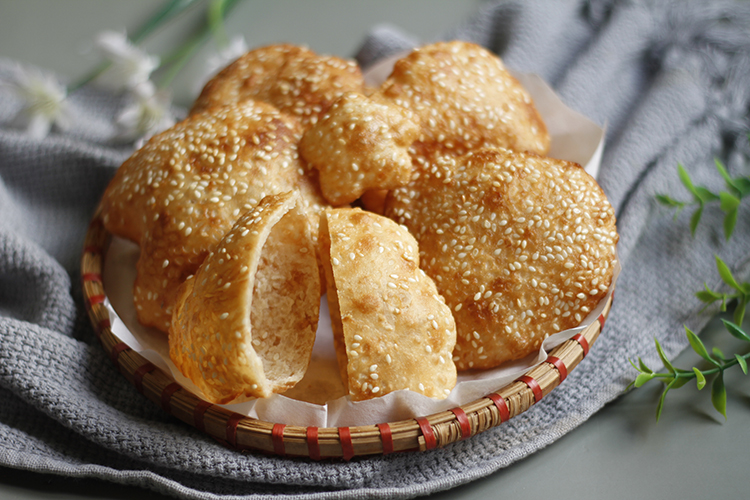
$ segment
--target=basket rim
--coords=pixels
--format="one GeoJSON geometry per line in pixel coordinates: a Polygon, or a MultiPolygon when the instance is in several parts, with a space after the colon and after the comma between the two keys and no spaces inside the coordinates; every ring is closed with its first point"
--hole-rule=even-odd
{"type": "Polygon", "coordinates": [[[553,349],[546,360],[512,382],[483,397],[448,410],[425,416],[405,420],[368,425],[344,427],[307,427],[268,422],[243,415],[203,400],[177,383],[173,378],[129,347],[112,332],[108,311],[104,303],[106,296],[102,279],[104,258],[112,235],[105,229],[98,211],[89,225],[81,258],[81,276],[84,301],[92,326],[103,347],[117,368],[140,392],[170,414],[212,437],[224,445],[239,451],[252,451],[290,457],[320,459],[344,459],[409,451],[424,451],[442,447],[488,430],[526,411],[564,381],[568,374],[584,359],[602,331],[612,305],[614,294],[610,294],[600,317],[582,331],[553,349]]]}

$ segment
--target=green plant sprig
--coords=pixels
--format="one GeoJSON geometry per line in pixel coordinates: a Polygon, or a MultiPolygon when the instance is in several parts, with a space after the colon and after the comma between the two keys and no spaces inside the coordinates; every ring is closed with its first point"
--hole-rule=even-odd
{"type": "MultiPolygon", "coordinates": [[[[657,339],[655,339],[656,350],[667,371],[666,373],[655,373],[639,357],[637,364],[629,359],[632,366],[638,371],[638,375],[628,388],[639,387],[652,380],[661,380],[665,385],[657,406],[656,415],[657,423],[661,415],[666,396],[670,390],[681,387],[691,380],[695,379],[698,390],[703,389],[711,378],[711,400],[714,408],[726,418],[726,405],[727,395],[723,377],[725,370],[737,365],[747,374],[750,352],[743,354],[736,353],[731,357],[727,357],[716,346],[709,352],[697,335],[685,326],[686,337],[694,351],[709,363],[709,368],[702,370],[695,366],[688,370],[677,368],[668,359],[657,339]]],[[[718,201],[725,216],[723,225],[726,239],[730,239],[736,225],[739,207],[743,198],[750,195],[750,177],[731,177],[720,160],[714,159],[715,166],[725,182],[728,190],[715,193],[703,186],[696,186],[683,166],[678,163],[678,174],[682,183],[693,196],[693,201],[684,202],[662,194],[655,196],[659,202],[676,209],[675,217],[688,206],[697,206],[690,219],[690,232],[694,236],[707,203],[718,201]]],[[[722,320],[727,331],[733,336],[745,342],[750,342],[750,336],[741,329],[746,309],[750,299],[750,282],[739,283],[725,262],[715,255],[718,273],[724,283],[734,291],[728,293],[711,290],[704,282],[704,289],[696,293],[696,297],[708,306],[720,300],[720,310],[725,313],[729,303],[735,303],[733,322],[722,320]]]]}
{"type": "Polygon", "coordinates": [[[676,209],[675,217],[685,208],[691,206],[697,206],[691,217],[690,226],[691,234],[694,235],[707,203],[718,201],[721,209],[725,214],[723,225],[726,239],[730,239],[735,227],[739,208],[742,199],[750,194],[750,176],[731,177],[723,163],[719,159],[714,160],[717,169],[725,182],[727,189],[716,193],[703,186],[695,185],[686,169],[678,163],[678,175],[683,185],[692,194],[693,199],[687,202],[678,200],[668,195],[660,194],[655,197],[662,204],[676,209]]]}
{"type": "Polygon", "coordinates": [[[733,289],[737,293],[722,293],[709,289],[708,285],[704,283],[704,290],[700,291],[695,294],[698,299],[707,304],[706,307],[718,301],[721,301],[720,310],[724,313],[727,309],[727,304],[732,301],[736,301],[733,317],[734,324],[743,325],[746,308],[750,300],[750,283],[746,282],[740,283],[736,280],[728,266],[717,256],[715,257],[718,271],[724,283],[733,289]]]}
{"type": "MultiPolygon", "coordinates": [[[[656,409],[656,420],[659,421],[667,393],[672,389],[679,388],[695,378],[697,389],[702,390],[707,384],[709,379],[713,379],[711,383],[711,400],[714,408],[727,419],[726,409],[727,395],[723,377],[725,370],[739,365],[744,374],[748,374],[748,359],[750,359],[750,352],[741,355],[737,354],[728,358],[715,346],[709,354],[705,345],[695,333],[685,326],[686,336],[691,346],[696,353],[709,363],[710,367],[702,370],[697,367],[693,367],[689,370],[677,368],[669,361],[659,342],[655,339],[656,349],[667,371],[666,373],[656,373],[647,366],[639,356],[637,365],[633,360],[629,360],[631,364],[639,373],[637,377],[628,387],[640,387],[654,379],[661,380],[665,385],[656,409]]],[[[727,330],[732,336],[750,344],[750,336],[736,324],[726,320],[722,320],[727,330]]]]}

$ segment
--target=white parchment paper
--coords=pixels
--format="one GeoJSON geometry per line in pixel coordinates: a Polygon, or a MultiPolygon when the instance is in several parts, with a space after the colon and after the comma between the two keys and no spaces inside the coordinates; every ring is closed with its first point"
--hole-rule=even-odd
{"type": "MultiPolygon", "coordinates": [[[[333,338],[326,300],[324,296],[321,301],[320,321],[310,366],[304,379],[287,394],[224,406],[236,412],[266,421],[291,425],[327,427],[362,425],[401,420],[440,412],[469,402],[500,389],[545,360],[549,351],[595,322],[606,304],[606,297],[587,317],[579,327],[549,336],[537,353],[495,369],[460,373],[457,385],[446,400],[436,400],[408,390],[397,391],[373,400],[354,402],[344,395],[327,400],[326,395],[343,393],[333,346],[333,338]]],[[[142,326],[137,321],[132,299],[132,292],[139,249],[136,244],[114,237],[105,259],[103,276],[113,333],[126,344],[200,398],[201,391],[178,371],[169,358],[168,339],[164,333],[142,326]]],[[[579,162],[594,178],[598,172],[604,140],[604,129],[565,106],[546,83],[536,75],[513,74],[530,93],[547,126],[551,139],[550,157],[579,162]]],[[[365,74],[367,82],[374,86],[388,76],[396,57],[375,66],[365,74]]],[[[607,297],[612,294],[619,271],[619,262],[607,297]]]]}

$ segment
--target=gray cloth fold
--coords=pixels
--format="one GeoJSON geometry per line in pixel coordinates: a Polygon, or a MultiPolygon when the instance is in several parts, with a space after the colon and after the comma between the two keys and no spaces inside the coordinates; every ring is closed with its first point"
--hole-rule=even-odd
{"type": "MultiPolygon", "coordinates": [[[[121,101],[105,93],[86,88],[70,98],[79,125],[65,134],[54,133],[40,143],[5,125],[0,126],[0,458],[2,466],[78,477],[97,477],[117,483],[137,485],[183,498],[408,498],[457,486],[504,467],[561,438],[622,392],[635,374],[627,359],[641,356],[654,367],[660,364],[652,343],[655,336],[671,358],[685,347],[683,324],[700,331],[708,319],[694,293],[704,285],[721,287],[713,256],[718,254],[742,280],[750,275],[750,219],[746,202],[742,208],[733,239],[726,243],[721,228],[723,215],[715,203],[708,206],[694,238],[689,233],[689,210],[677,216],[653,201],[658,192],[688,199],[675,172],[681,162],[697,182],[719,190],[724,185],[713,166],[715,156],[723,160],[734,175],[748,175],[748,115],[750,71],[750,6],[747,2],[653,1],[514,0],[484,5],[473,20],[435,39],[463,39],[480,43],[499,53],[510,68],[542,75],[570,106],[607,127],[607,142],[599,180],[617,211],[622,269],[613,309],[603,334],[587,357],[562,385],[525,413],[490,431],[439,450],[330,462],[319,462],[234,452],[170,416],[137,392],[109,361],[86,319],[79,282],[79,257],[90,216],[109,178],[132,148],[113,143],[111,123],[121,101]]],[[[372,32],[358,52],[362,66],[418,43],[411,35],[383,25],[372,32]]],[[[19,105],[4,88],[0,92],[0,124],[7,124],[19,105]]]]}

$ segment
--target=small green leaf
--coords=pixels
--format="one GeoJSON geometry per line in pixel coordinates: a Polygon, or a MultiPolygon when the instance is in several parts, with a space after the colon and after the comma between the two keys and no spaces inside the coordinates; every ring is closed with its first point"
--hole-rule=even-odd
{"type": "Polygon", "coordinates": [[[703,374],[698,368],[694,367],[693,371],[695,374],[696,379],[696,383],[698,390],[702,390],[705,386],[706,384],[706,380],[704,375],[703,374]]]}
{"type": "Polygon", "coordinates": [[[672,207],[680,209],[684,208],[687,204],[678,200],[674,199],[667,195],[660,194],[655,196],[658,202],[666,206],[672,207]]]}
{"type": "Polygon", "coordinates": [[[713,381],[711,389],[711,398],[714,408],[726,418],[727,418],[726,411],[727,394],[723,379],[723,372],[720,372],[713,381]]]}
{"type": "Polygon", "coordinates": [[[735,359],[736,359],[744,374],[747,375],[748,371],[748,367],[747,362],[744,357],[738,354],[735,354],[735,359]]]}
{"type": "Polygon", "coordinates": [[[636,388],[638,388],[642,386],[646,383],[650,381],[654,378],[655,378],[655,375],[651,373],[640,373],[636,378],[634,384],[636,388]]]}
{"type": "Polygon", "coordinates": [[[736,225],[738,215],[738,211],[739,210],[735,209],[726,213],[723,224],[724,227],[725,237],[728,242],[730,240],[736,225]]]}
{"type": "Polygon", "coordinates": [[[669,391],[672,387],[675,380],[674,378],[665,388],[661,395],[657,406],[656,415],[657,424],[660,418],[663,408],[666,396],[669,391]]]}
{"type": "Polygon", "coordinates": [[[734,312],[733,318],[735,324],[739,325],[743,323],[745,311],[750,296],[746,296],[739,300],[734,312]]]}
{"type": "Polygon", "coordinates": [[[717,169],[722,177],[725,181],[728,187],[736,189],[734,183],[724,165],[718,158],[715,158],[714,161],[717,169]]]}
{"type": "Polygon", "coordinates": [[[653,373],[653,371],[645,364],[641,358],[640,356],[638,359],[639,366],[642,372],[647,373],[653,373]]]}
{"type": "Polygon", "coordinates": [[[675,368],[668,359],[657,339],[655,337],[655,343],[657,351],[665,367],[671,373],[675,374],[675,368]]]}
{"type": "Polygon", "coordinates": [[[673,382],[670,384],[674,390],[681,387],[685,385],[691,378],[683,377],[679,377],[681,378],[675,378],[673,382]]]}
{"type": "Polygon", "coordinates": [[[750,336],[746,333],[736,324],[727,320],[722,319],[723,324],[730,334],[739,339],[745,341],[750,342],[750,336]]]}
{"type": "Polygon", "coordinates": [[[711,352],[721,360],[726,360],[726,358],[724,354],[721,350],[721,349],[717,347],[713,347],[711,352]]]}
{"type": "Polygon", "coordinates": [[[729,268],[724,261],[717,256],[715,256],[718,271],[722,279],[726,284],[742,293],[742,289],[733,276],[729,268]]]}
{"type": "Polygon", "coordinates": [[[728,192],[722,191],[719,196],[720,198],[720,208],[725,212],[736,210],[739,206],[741,202],[739,198],[728,192]]]}
{"type": "Polygon", "coordinates": [[[698,299],[705,303],[712,303],[723,298],[724,294],[717,292],[713,291],[708,288],[707,284],[704,283],[704,290],[700,291],[695,294],[698,299]]]}
{"type": "Polygon", "coordinates": [[[736,188],[739,192],[742,197],[747,196],[750,192],[750,177],[742,177],[734,179],[734,184],[736,188]]]}
{"type": "Polygon", "coordinates": [[[685,169],[682,164],[678,164],[678,174],[681,181],[686,188],[694,195],[696,199],[700,199],[697,192],[695,187],[688,173],[685,169]]]}
{"type": "Polygon", "coordinates": [[[691,236],[695,236],[696,231],[702,215],[704,207],[702,201],[699,206],[696,210],[691,217],[690,226],[691,236]]]}
{"type": "Polygon", "coordinates": [[[720,366],[720,364],[710,356],[705,346],[698,336],[693,332],[686,326],[685,327],[686,335],[693,350],[704,359],[709,362],[716,366],[720,366]]]}
{"type": "Polygon", "coordinates": [[[695,189],[699,200],[704,203],[713,201],[720,200],[720,196],[716,194],[701,186],[697,186],[695,189]]]}

